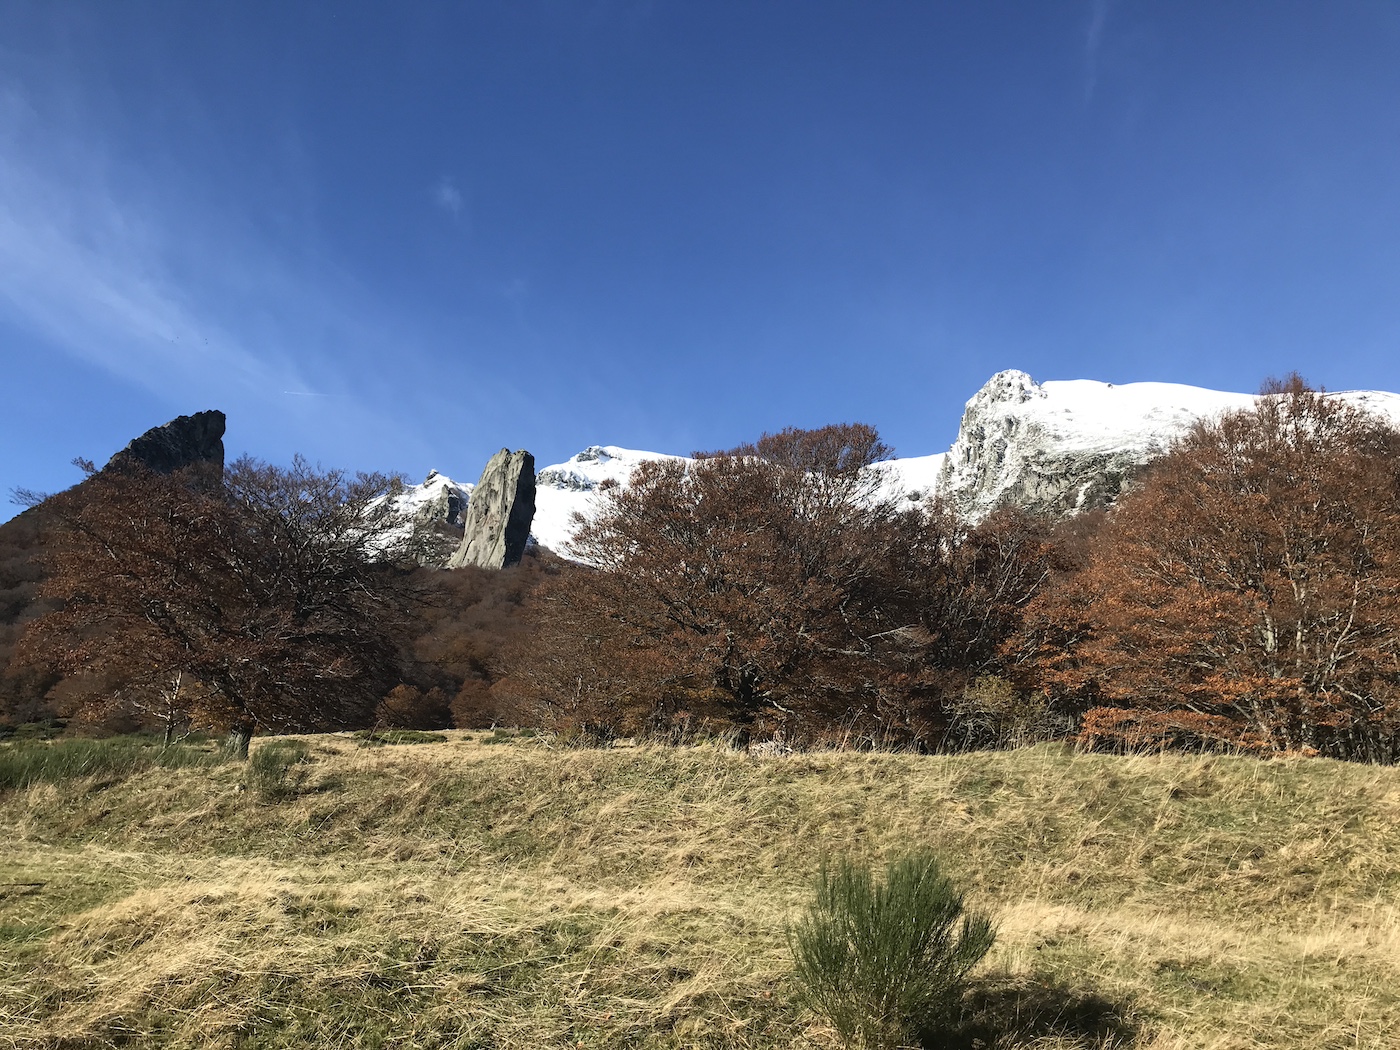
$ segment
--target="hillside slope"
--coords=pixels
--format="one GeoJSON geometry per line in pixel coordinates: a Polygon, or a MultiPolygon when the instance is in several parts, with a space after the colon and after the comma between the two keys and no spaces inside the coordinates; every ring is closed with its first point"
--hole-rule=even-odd
{"type": "Polygon", "coordinates": [[[844,852],[879,859],[917,842],[939,849],[973,904],[999,916],[1000,941],[974,991],[963,1046],[1183,1050],[1188,1047],[1389,1050],[1400,1016],[1400,771],[1315,760],[1263,762],[1225,757],[1080,755],[1057,747],[955,756],[811,754],[764,760],[713,748],[558,751],[526,738],[454,734],[440,743],[362,749],[349,737],[305,738],[306,760],[288,765],[281,794],[266,794],[240,765],[68,780],[0,795],[0,1045],[19,1048],[298,1046],[745,1048],[834,1046],[830,1033],[792,1004],[784,926],[805,902],[821,859],[844,852]]]}

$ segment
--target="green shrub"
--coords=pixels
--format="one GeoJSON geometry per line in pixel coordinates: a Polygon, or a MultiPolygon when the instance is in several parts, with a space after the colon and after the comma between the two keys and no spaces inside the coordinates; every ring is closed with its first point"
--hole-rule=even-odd
{"type": "Polygon", "coordinates": [[[262,801],[279,802],[295,797],[301,793],[310,775],[307,765],[311,762],[308,746],[299,740],[269,740],[251,751],[245,775],[245,783],[262,801]]]}
{"type": "Polygon", "coordinates": [[[164,747],[150,738],[120,736],[102,740],[80,739],[56,740],[15,738],[0,745],[0,789],[25,788],[37,783],[54,782],[89,776],[126,776],[149,768],[179,768],[193,766],[211,766],[223,760],[223,756],[216,751],[180,742],[164,747]]]}
{"type": "Polygon", "coordinates": [[[815,902],[789,932],[797,979],[806,1004],[827,1018],[847,1045],[884,1050],[938,1037],[955,1023],[967,975],[993,945],[995,933],[989,916],[963,913],[963,898],[942,873],[936,856],[919,850],[891,861],[879,880],[865,867],[843,858],[834,868],[824,867],[817,880],[815,902]]]}

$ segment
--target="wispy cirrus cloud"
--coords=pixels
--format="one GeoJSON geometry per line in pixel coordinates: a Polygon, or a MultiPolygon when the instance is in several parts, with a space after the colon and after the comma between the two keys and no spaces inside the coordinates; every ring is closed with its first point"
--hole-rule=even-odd
{"type": "MultiPolygon", "coordinates": [[[[44,370],[70,370],[75,405],[93,397],[120,397],[122,386],[146,391],[178,412],[220,406],[265,455],[276,457],[297,449],[334,460],[379,463],[389,447],[421,445],[420,409],[404,409],[421,395],[412,378],[421,363],[413,335],[352,271],[317,252],[313,210],[271,210],[284,200],[298,203],[297,188],[255,186],[247,196],[245,172],[229,183],[218,181],[221,157],[196,154],[151,158],[134,150],[133,141],[86,114],[71,70],[62,91],[0,75],[0,326],[16,334],[11,351],[38,357],[44,370]],[[392,355],[397,368],[386,375],[382,362],[392,355]],[[65,366],[63,356],[96,370],[65,366]]],[[[218,143],[217,128],[197,128],[190,135],[218,143]]]]}
{"type": "Polygon", "coordinates": [[[100,135],[57,121],[16,84],[0,84],[0,306],[12,324],[63,350],[138,384],[168,386],[182,375],[214,372],[255,385],[287,379],[294,371],[274,354],[253,353],[203,306],[190,286],[199,276],[177,270],[178,258],[169,215],[160,213],[151,200],[156,182],[102,150],[100,135]]]}

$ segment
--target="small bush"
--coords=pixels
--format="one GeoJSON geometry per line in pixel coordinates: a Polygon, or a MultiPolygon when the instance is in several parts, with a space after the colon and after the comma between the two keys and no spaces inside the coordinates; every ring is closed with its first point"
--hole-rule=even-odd
{"type": "Polygon", "coordinates": [[[879,880],[865,867],[843,858],[834,868],[824,867],[817,880],[815,902],[788,934],[804,1002],[829,1020],[847,1045],[885,1050],[936,1037],[954,1026],[967,975],[993,945],[995,933],[989,916],[963,913],[963,898],[941,871],[937,858],[925,850],[892,860],[879,880]]]}
{"type": "Polygon", "coordinates": [[[295,797],[301,793],[311,772],[305,767],[311,761],[306,744],[296,740],[275,740],[263,744],[251,753],[245,776],[245,783],[262,801],[279,802],[295,797]]]}
{"type": "Polygon", "coordinates": [[[580,749],[604,749],[612,747],[618,739],[618,730],[612,723],[583,721],[575,724],[562,727],[554,736],[555,742],[564,747],[580,749]]]}
{"type": "Polygon", "coordinates": [[[1054,711],[1045,696],[1017,691],[1007,679],[992,674],[978,677],[965,688],[963,695],[949,703],[949,711],[954,716],[955,736],[960,737],[964,747],[1014,748],[1067,736],[1072,729],[1071,722],[1054,711]]]}

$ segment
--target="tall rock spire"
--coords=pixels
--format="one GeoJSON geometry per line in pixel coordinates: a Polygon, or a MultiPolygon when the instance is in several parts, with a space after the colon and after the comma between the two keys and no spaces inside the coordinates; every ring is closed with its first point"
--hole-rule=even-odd
{"type": "Polygon", "coordinates": [[[490,459],[470,497],[464,516],[465,527],[461,544],[448,563],[448,569],[474,565],[489,568],[500,568],[517,564],[523,556],[534,515],[536,486],[534,458],[529,452],[521,450],[513,453],[504,447],[490,459]]]}

